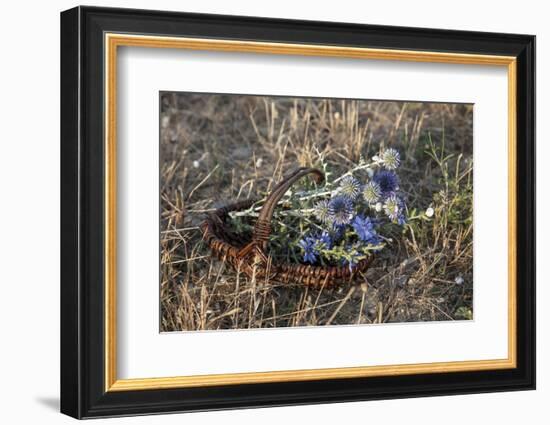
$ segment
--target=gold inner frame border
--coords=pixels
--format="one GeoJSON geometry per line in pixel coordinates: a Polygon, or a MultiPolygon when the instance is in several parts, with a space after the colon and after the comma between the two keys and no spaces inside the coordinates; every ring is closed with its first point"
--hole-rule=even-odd
{"type": "Polygon", "coordinates": [[[283,43],[137,35],[106,33],[104,37],[105,55],[105,132],[104,136],[105,158],[105,272],[104,277],[105,301],[105,366],[104,373],[105,391],[126,391],[264,383],[404,375],[427,373],[440,373],[508,369],[515,368],[517,364],[516,341],[517,323],[516,319],[517,251],[516,206],[517,199],[516,178],[516,88],[517,84],[516,57],[505,56],[419,51],[283,43]],[[202,375],[121,379],[117,379],[116,268],[117,263],[116,244],[116,160],[117,113],[116,109],[117,89],[117,51],[120,46],[131,47],[161,48],[272,54],[314,56],[397,61],[503,66],[507,68],[508,76],[508,357],[504,359],[351,367],[202,375]]]}

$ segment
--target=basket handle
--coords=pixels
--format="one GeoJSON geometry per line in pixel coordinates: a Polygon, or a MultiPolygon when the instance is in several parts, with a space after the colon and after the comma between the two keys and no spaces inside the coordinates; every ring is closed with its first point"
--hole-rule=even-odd
{"type": "Polygon", "coordinates": [[[252,239],[252,243],[263,251],[265,252],[270,233],[271,233],[271,222],[274,211],[277,204],[293,183],[308,174],[313,174],[316,182],[321,183],[324,179],[324,175],[320,170],[312,168],[302,167],[297,169],[287,176],[275,187],[267,198],[259,214],[259,216],[255,224],[252,239]]]}

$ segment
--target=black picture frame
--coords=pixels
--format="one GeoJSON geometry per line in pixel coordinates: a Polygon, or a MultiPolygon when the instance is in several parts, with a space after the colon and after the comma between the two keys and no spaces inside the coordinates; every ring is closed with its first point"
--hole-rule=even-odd
{"type": "Polygon", "coordinates": [[[82,418],[268,406],[305,404],[535,389],[535,37],[528,35],[489,33],[244,17],[123,9],[77,7],[61,13],[61,412],[77,418],[82,418]],[[132,391],[105,392],[104,296],[104,171],[104,67],[104,32],[132,33],[240,40],[256,40],[279,43],[295,43],[441,52],[516,56],[517,62],[517,367],[512,369],[288,382],[132,391]]]}

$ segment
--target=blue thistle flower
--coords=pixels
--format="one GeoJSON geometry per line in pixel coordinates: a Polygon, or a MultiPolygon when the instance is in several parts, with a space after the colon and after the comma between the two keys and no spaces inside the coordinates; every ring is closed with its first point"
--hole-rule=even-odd
{"type": "Polygon", "coordinates": [[[379,170],[373,177],[373,181],[379,185],[382,192],[382,196],[386,197],[397,190],[399,186],[399,180],[397,175],[393,171],[385,170],[379,170]]]}
{"type": "Polygon", "coordinates": [[[358,197],[362,186],[360,184],[353,176],[349,175],[342,178],[340,182],[339,189],[340,194],[354,200],[358,197]]]}
{"type": "Polygon", "coordinates": [[[378,201],[382,194],[382,190],[379,184],[374,181],[369,181],[363,188],[362,194],[366,202],[370,204],[374,204],[378,201]]]}
{"type": "Polygon", "coordinates": [[[329,205],[329,215],[332,222],[336,225],[344,225],[349,224],[353,216],[354,209],[352,200],[345,196],[341,195],[337,195],[330,200],[329,205]]]}
{"type": "MultiPolygon", "coordinates": [[[[371,245],[375,245],[374,246],[381,244],[383,240],[382,239],[377,233],[373,233],[367,242],[371,245]]],[[[377,248],[379,249],[373,250],[376,252],[381,250],[381,248],[377,248]]]]}
{"type": "Polygon", "coordinates": [[[316,263],[321,250],[324,249],[328,249],[332,248],[332,240],[328,232],[324,231],[320,234],[316,235],[309,235],[300,240],[298,244],[302,249],[304,254],[303,261],[313,264],[316,263]]]}
{"type": "Polygon", "coordinates": [[[400,164],[400,155],[398,151],[392,148],[388,148],[382,153],[381,158],[382,161],[385,168],[389,170],[394,170],[398,168],[400,164]]]}
{"type": "Polygon", "coordinates": [[[318,202],[314,205],[313,213],[316,218],[322,223],[327,223],[330,221],[329,206],[329,201],[325,199],[318,202]]]}
{"type": "Polygon", "coordinates": [[[318,242],[318,246],[321,250],[322,248],[326,249],[331,249],[332,247],[332,239],[330,235],[327,231],[323,231],[317,238],[318,242]]]}
{"type": "Polygon", "coordinates": [[[397,220],[397,224],[401,225],[399,226],[403,226],[407,223],[407,219],[403,213],[402,213],[398,216],[397,220]]]}
{"type": "Polygon", "coordinates": [[[375,225],[373,221],[370,217],[364,217],[359,215],[354,218],[352,222],[353,227],[360,240],[365,242],[372,243],[371,241],[377,238],[377,234],[375,229],[375,225]]]}
{"type": "Polygon", "coordinates": [[[313,264],[317,261],[318,254],[316,248],[317,240],[311,236],[307,236],[298,242],[303,251],[303,261],[313,264]]]}
{"type": "Polygon", "coordinates": [[[403,217],[402,211],[403,205],[403,201],[394,194],[391,194],[386,200],[384,204],[384,210],[389,219],[394,222],[398,222],[401,216],[403,217]]]}
{"type": "Polygon", "coordinates": [[[345,225],[339,225],[333,224],[330,234],[333,241],[336,242],[340,240],[345,234],[345,225]]]}

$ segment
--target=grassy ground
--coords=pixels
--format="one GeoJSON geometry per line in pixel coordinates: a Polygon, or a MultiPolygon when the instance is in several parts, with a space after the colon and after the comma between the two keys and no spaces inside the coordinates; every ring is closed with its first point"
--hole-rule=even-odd
{"type": "Polygon", "coordinates": [[[306,99],[162,93],[161,100],[161,331],[256,328],[468,319],[472,317],[473,286],[472,277],[473,234],[472,211],[472,105],[306,99]],[[369,157],[378,152],[381,145],[394,147],[400,151],[403,164],[400,170],[402,190],[406,193],[410,216],[420,216],[430,206],[436,211],[432,219],[412,219],[404,234],[378,256],[369,270],[356,284],[333,290],[313,290],[301,287],[252,281],[210,257],[198,227],[207,212],[230,201],[258,196],[268,191],[286,173],[298,166],[315,166],[320,151],[333,169],[345,171],[363,155],[369,157]]]}

